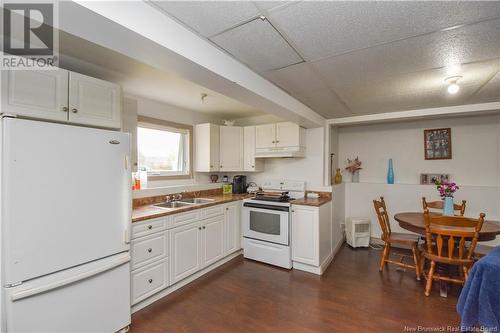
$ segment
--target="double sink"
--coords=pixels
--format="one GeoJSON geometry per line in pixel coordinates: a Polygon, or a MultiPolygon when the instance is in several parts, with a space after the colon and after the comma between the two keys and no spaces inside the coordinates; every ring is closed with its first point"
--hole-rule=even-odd
{"type": "Polygon", "coordinates": [[[204,204],[214,202],[215,200],[216,199],[200,198],[187,198],[185,199],[178,200],[163,202],[165,203],[156,204],[154,205],[155,207],[172,209],[170,208],[178,208],[204,204]]]}

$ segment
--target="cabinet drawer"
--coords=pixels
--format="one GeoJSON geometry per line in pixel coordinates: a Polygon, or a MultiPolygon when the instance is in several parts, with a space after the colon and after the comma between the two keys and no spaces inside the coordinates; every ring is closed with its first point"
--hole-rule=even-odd
{"type": "Polygon", "coordinates": [[[144,236],[161,231],[165,229],[166,222],[166,218],[157,218],[155,219],[151,219],[141,222],[137,222],[132,224],[132,239],[144,236]]]}
{"type": "Polygon", "coordinates": [[[206,218],[210,218],[224,214],[224,205],[220,204],[220,205],[213,206],[206,208],[202,210],[202,214],[201,218],[206,219],[206,218]]]}
{"type": "Polygon", "coordinates": [[[199,220],[200,216],[200,209],[196,209],[198,210],[189,211],[184,213],[176,214],[171,216],[172,220],[171,223],[171,227],[175,227],[195,222],[199,220]]]}
{"type": "Polygon", "coordinates": [[[135,304],[144,299],[160,291],[168,286],[168,264],[167,260],[163,260],[163,261],[140,270],[132,272],[131,284],[132,290],[132,304],[135,304]]]}
{"type": "Polygon", "coordinates": [[[132,255],[132,268],[133,270],[139,267],[147,264],[164,257],[168,255],[168,237],[167,232],[162,232],[143,238],[137,239],[132,241],[131,251],[132,255]]]}

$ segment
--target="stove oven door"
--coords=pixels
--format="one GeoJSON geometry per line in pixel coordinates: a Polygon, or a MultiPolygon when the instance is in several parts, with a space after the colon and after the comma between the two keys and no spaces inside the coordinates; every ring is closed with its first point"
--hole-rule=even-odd
{"type": "Polygon", "coordinates": [[[243,208],[243,236],[249,238],[285,245],[289,245],[289,207],[269,204],[244,203],[243,208]]]}

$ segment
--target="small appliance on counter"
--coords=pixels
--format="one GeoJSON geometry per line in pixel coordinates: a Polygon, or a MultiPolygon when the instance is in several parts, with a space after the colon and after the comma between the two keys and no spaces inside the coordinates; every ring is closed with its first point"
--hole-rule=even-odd
{"type": "Polygon", "coordinates": [[[248,185],[247,189],[247,193],[251,194],[255,194],[261,190],[259,186],[254,182],[249,182],[248,185]]]}
{"type": "Polygon", "coordinates": [[[235,194],[240,194],[248,192],[247,191],[246,175],[237,175],[233,177],[233,186],[232,193],[235,194]]]}

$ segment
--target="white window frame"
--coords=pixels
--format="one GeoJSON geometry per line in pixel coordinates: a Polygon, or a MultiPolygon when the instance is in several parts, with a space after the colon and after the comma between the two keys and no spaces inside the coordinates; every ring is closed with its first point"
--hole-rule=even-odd
{"type": "MultiPolygon", "coordinates": [[[[183,158],[178,160],[182,165],[184,172],[174,171],[154,171],[148,172],[148,180],[159,180],[182,179],[188,179],[193,178],[192,168],[193,154],[193,127],[189,125],[175,123],[158,119],[140,116],[138,118],[137,127],[153,129],[166,131],[183,134],[182,137],[182,144],[180,148],[180,152],[183,156],[183,158]],[[188,146],[188,150],[184,149],[188,146]]],[[[137,151],[139,155],[139,146],[137,151]]]]}

